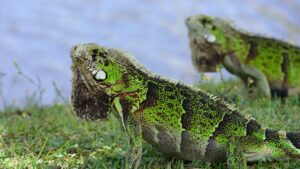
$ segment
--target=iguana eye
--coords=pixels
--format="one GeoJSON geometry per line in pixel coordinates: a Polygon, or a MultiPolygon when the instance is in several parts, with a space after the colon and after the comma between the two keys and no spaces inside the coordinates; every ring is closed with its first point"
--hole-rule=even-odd
{"type": "Polygon", "coordinates": [[[101,70],[95,70],[91,71],[92,74],[96,80],[105,80],[107,76],[105,71],[101,70]]]}
{"type": "Polygon", "coordinates": [[[105,80],[107,76],[106,74],[107,73],[102,70],[99,71],[97,71],[97,72],[94,76],[96,80],[105,80]]]}
{"type": "Polygon", "coordinates": [[[216,37],[212,34],[208,33],[209,34],[204,34],[203,37],[207,42],[212,43],[216,41],[216,37]]]}

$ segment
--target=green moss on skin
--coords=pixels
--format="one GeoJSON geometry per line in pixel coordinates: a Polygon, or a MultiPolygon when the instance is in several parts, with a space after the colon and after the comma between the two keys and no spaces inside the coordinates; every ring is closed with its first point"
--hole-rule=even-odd
{"type": "Polygon", "coordinates": [[[282,73],[281,65],[283,61],[283,57],[281,55],[283,51],[282,48],[273,41],[271,40],[262,40],[256,39],[254,40],[258,42],[257,51],[258,49],[258,56],[249,62],[250,65],[255,67],[259,70],[265,74],[269,82],[279,82],[283,81],[284,75],[283,71],[282,73]],[[275,45],[271,48],[270,45],[275,45]]]}
{"type": "MultiPolygon", "coordinates": [[[[268,130],[268,135],[264,129],[254,120],[243,116],[239,111],[220,99],[202,90],[177,82],[162,78],[153,74],[134,61],[126,53],[113,49],[104,49],[95,45],[85,44],[73,49],[72,53],[74,76],[75,74],[73,83],[79,83],[73,86],[72,98],[73,104],[79,104],[73,108],[76,112],[84,110],[83,118],[93,115],[94,112],[101,113],[99,105],[110,107],[102,111],[112,111],[114,115],[118,118],[127,134],[130,138],[132,145],[132,162],[139,161],[142,155],[142,137],[148,142],[160,150],[179,159],[218,162],[219,156],[226,156],[226,151],[231,150],[239,152],[239,157],[229,157],[232,161],[239,160],[243,160],[243,154],[250,155],[255,154],[259,159],[268,157],[277,158],[286,158],[300,157],[300,151],[292,143],[296,142],[295,138],[287,139],[279,138],[279,131],[268,130]],[[95,78],[94,69],[104,71],[107,76],[103,79],[95,78]],[[94,55],[86,52],[87,49],[93,51],[100,51],[100,54],[94,55]],[[230,140],[235,140],[236,144],[232,145],[230,140]],[[266,154],[264,150],[273,150],[266,154]],[[239,149],[232,149],[236,146],[239,149]]],[[[136,162],[133,166],[139,166],[136,162]]],[[[237,40],[235,43],[240,44],[237,40]]]]}
{"type": "Polygon", "coordinates": [[[248,84],[247,79],[262,79],[261,76],[257,77],[253,77],[253,74],[257,74],[257,71],[265,77],[262,78],[268,81],[266,82],[256,82],[256,84],[268,84],[266,85],[256,86],[260,91],[262,87],[267,90],[265,86],[269,85],[269,89],[280,89],[283,85],[285,89],[287,88],[295,88],[300,87],[300,48],[296,46],[280,40],[256,35],[234,28],[230,23],[219,18],[216,18],[203,15],[198,15],[187,18],[186,24],[189,30],[190,46],[192,50],[192,58],[194,66],[200,71],[216,71],[217,65],[223,63],[228,71],[238,76],[243,80],[245,84],[248,84]],[[234,67],[226,66],[224,60],[228,55],[234,67]],[[239,65],[251,67],[251,72],[246,71],[239,65]],[[213,38],[207,40],[208,35],[213,38]]]}

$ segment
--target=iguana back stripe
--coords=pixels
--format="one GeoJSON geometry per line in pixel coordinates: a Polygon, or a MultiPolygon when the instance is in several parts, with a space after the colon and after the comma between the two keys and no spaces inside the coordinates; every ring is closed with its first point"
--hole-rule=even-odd
{"type": "Polygon", "coordinates": [[[258,44],[253,41],[250,40],[249,43],[250,47],[249,52],[245,60],[245,63],[248,64],[249,64],[250,61],[255,59],[258,55],[258,51],[259,52],[257,48],[258,44]]]}
{"type": "Polygon", "coordinates": [[[251,136],[252,135],[257,132],[261,132],[259,131],[263,129],[262,128],[260,124],[256,121],[257,120],[252,119],[247,123],[247,128],[246,132],[247,130],[247,135],[251,136]]]}
{"type": "Polygon", "coordinates": [[[280,139],[279,135],[278,130],[270,129],[266,129],[265,132],[266,140],[279,140],[280,139]]]}

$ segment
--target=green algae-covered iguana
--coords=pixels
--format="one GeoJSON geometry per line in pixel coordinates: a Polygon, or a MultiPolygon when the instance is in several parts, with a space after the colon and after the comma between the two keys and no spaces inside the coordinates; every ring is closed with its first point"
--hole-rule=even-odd
{"type": "Polygon", "coordinates": [[[274,39],[251,34],[242,30],[238,30],[229,23],[219,18],[211,17],[203,15],[196,15],[186,19],[186,23],[189,32],[190,46],[192,53],[192,58],[193,64],[199,72],[216,71],[217,66],[222,63],[227,70],[241,78],[246,86],[250,95],[255,96],[264,96],[269,97],[273,94],[284,97],[293,94],[300,94],[300,48],[288,43],[274,39]]]}
{"type": "Polygon", "coordinates": [[[159,150],[176,158],[184,160],[196,160],[214,162],[227,161],[230,167],[237,168],[245,164],[242,160],[255,161],[260,160],[265,161],[289,159],[300,159],[300,133],[280,131],[263,128],[256,120],[244,116],[236,109],[211,94],[184,84],[166,79],[153,74],[136,62],[130,54],[116,49],[107,48],[93,44],[84,44],[73,47],[71,51],[73,76],[72,103],[74,112],[80,117],[89,120],[106,119],[110,111],[120,120],[132,143],[131,153],[132,157],[132,166],[136,168],[139,164],[142,153],[142,138],[159,150]]]}

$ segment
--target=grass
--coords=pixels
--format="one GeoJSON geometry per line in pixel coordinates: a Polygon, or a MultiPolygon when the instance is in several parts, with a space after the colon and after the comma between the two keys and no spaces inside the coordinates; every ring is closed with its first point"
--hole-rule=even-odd
{"type": "MultiPolygon", "coordinates": [[[[128,165],[127,152],[129,148],[128,140],[120,125],[116,119],[112,116],[109,121],[89,122],[77,118],[71,113],[71,109],[69,105],[53,104],[55,105],[42,107],[33,105],[29,105],[22,109],[16,108],[7,108],[2,112],[0,112],[0,168],[106,168],[126,168],[128,165]]],[[[239,83],[234,81],[229,81],[212,85],[211,83],[202,83],[198,85],[202,88],[221,97],[231,103],[239,107],[242,113],[246,114],[250,114],[263,124],[276,129],[295,130],[300,130],[300,99],[295,97],[287,99],[285,105],[281,106],[279,99],[267,100],[260,99],[256,100],[247,100],[239,96],[240,92],[239,83]]],[[[184,162],[168,157],[152,148],[149,144],[145,143],[142,161],[141,168],[217,168],[225,168],[226,164],[215,164],[195,162],[184,162]]],[[[286,162],[262,163],[253,164],[248,167],[252,168],[300,168],[300,162],[292,161],[286,162]]]]}

